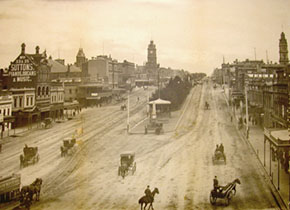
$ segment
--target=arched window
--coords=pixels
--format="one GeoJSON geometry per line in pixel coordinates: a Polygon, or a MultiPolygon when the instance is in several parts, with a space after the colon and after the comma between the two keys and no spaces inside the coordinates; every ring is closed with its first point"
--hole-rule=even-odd
{"type": "Polygon", "coordinates": [[[45,87],[42,87],[42,95],[45,95],[45,87]]]}
{"type": "Polygon", "coordinates": [[[38,87],[38,96],[42,95],[41,94],[41,87],[38,87]]]}
{"type": "Polygon", "coordinates": [[[46,87],[46,95],[49,95],[49,87],[46,87]]]}

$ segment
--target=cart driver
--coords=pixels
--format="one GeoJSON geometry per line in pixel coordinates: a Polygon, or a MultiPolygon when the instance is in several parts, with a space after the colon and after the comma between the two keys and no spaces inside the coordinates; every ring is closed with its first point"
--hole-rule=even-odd
{"type": "Polygon", "coordinates": [[[220,150],[223,154],[224,152],[224,147],[222,143],[221,143],[219,147],[220,150]]]}
{"type": "Polygon", "coordinates": [[[152,197],[152,192],[151,194],[150,186],[148,185],[144,192],[147,197],[152,197]]]}
{"type": "Polygon", "coordinates": [[[217,176],[215,176],[213,180],[213,183],[214,191],[218,192],[219,186],[217,176]]]}

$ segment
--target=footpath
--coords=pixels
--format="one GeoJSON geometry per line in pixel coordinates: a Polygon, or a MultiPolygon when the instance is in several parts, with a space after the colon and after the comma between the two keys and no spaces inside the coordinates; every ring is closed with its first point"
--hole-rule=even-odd
{"type": "MultiPolygon", "coordinates": [[[[247,134],[245,121],[240,113],[241,111],[229,105],[229,90],[225,85],[223,94],[227,103],[229,109],[234,123],[237,130],[240,136],[249,146],[260,164],[259,165],[260,170],[274,197],[280,208],[281,209],[289,209],[288,204],[289,182],[289,175],[280,177],[281,186],[284,186],[283,190],[282,187],[278,190],[276,185],[274,183],[275,179],[277,179],[273,173],[269,176],[269,169],[265,167],[264,162],[264,158],[267,161],[271,161],[269,156],[270,152],[270,148],[264,145],[264,131],[262,127],[250,121],[248,125],[249,129],[248,134],[247,134]],[[243,123],[242,127],[238,122],[241,117],[243,119],[243,123]],[[265,157],[266,154],[266,159],[265,157]]],[[[272,161],[273,166],[278,163],[272,161]]]]}

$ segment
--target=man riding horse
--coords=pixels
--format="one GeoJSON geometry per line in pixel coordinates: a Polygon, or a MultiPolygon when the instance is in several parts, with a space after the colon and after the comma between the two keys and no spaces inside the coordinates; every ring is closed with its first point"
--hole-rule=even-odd
{"type": "Polygon", "coordinates": [[[148,198],[152,198],[152,193],[150,189],[150,186],[148,185],[144,192],[145,194],[148,198]]]}

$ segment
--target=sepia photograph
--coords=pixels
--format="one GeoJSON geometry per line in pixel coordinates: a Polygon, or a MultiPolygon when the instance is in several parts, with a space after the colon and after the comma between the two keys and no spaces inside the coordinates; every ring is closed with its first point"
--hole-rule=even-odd
{"type": "Polygon", "coordinates": [[[290,70],[288,42],[290,38],[290,0],[0,0],[0,210],[222,210],[290,210],[290,70]]]}

